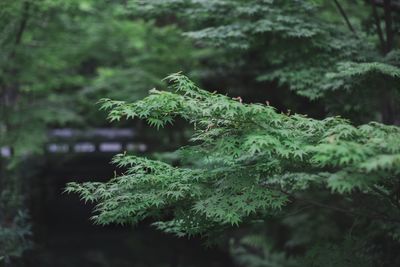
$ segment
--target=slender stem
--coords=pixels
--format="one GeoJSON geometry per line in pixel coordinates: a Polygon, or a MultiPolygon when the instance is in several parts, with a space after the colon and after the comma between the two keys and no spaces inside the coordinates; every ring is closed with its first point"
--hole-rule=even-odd
{"type": "Polygon", "coordinates": [[[380,46],[383,52],[385,52],[385,46],[386,46],[381,26],[380,19],[378,15],[377,8],[376,10],[376,5],[374,0],[370,0],[371,2],[372,10],[375,22],[376,28],[377,33],[379,38],[380,44],[380,46]]]}
{"type": "Polygon", "coordinates": [[[29,1],[25,1],[23,4],[22,11],[21,19],[19,25],[15,38],[14,45],[13,51],[12,49],[10,56],[10,59],[13,59],[15,57],[16,49],[20,43],[21,43],[23,34],[25,31],[27,24],[29,16],[30,5],[29,1]]]}
{"type": "Polygon", "coordinates": [[[393,47],[393,39],[394,35],[392,27],[392,23],[391,6],[391,0],[384,0],[384,17],[385,21],[386,39],[386,48],[385,52],[387,53],[391,51],[393,47]]]}
{"type": "Polygon", "coordinates": [[[16,37],[15,42],[16,46],[17,45],[21,42],[21,39],[26,27],[28,19],[28,15],[30,6],[30,3],[28,2],[24,2],[22,18],[20,24],[16,37]]]}
{"type": "Polygon", "coordinates": [[[346,14],[344,10],[338,1],[339,0],[334,0],[335,4],[338,9],[340,13],[344,19],[348,27],[356,37],[358,37],[356,32],[349,20],[347,15],[346,14]]]}

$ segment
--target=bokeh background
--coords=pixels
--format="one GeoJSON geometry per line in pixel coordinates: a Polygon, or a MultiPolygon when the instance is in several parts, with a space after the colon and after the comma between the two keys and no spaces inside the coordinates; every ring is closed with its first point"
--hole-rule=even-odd
{"type": "MultiPolygon", "coordinates": [[[[121,170],[110,164],[112,156],[125,151],[145,156],[159,158],[173,162],[176,156],[172,151],[186,143],[192,129],[182,121],[159,131],[140,121],[108,122],[106,112],[99,110],[98,100],[102,98],[130,101],[142,99],[151,88],[166,89],[167,85],[162,79],[169,74],[181,71],[205,89],[237,97],[248,103],[268,103],[283,112],[302,113],[314,118],[323,118],[329,115],[342,115],[358,124],[373,119],[395,124],[399,122],[398,106],[392,103],[398,95],[384,95],[372,91],[367,93],[358,90],[371,76],[353,83],[351,88],[328,90],[328,84],[322,98],[297,76],[305,74],[312,82],[319,74],[293,72],[291,76],[281,78],[279,71],[270,76],[265,74],[272,70],[282,70],[288,65],[283,58],[287,57],[290,63],[297,61],[308,67],[323,63],[327,56],[331,60],[325,61],[330,67],[340,60],[328,54],[338,54],[334,47],[321,58],[304,48],[323,43],[307,43],[307,32],[292,39],[285,39],[278,34],[290,30],[283,28],[275,35],[262,32],[248,36],[234,28],[219,36],[183,33],[222,24],[229,24],[236,19],[223,4],[228,1],[201,1],[204,8],[183,13],[172,4],[163,12],[158,13],[145,4],[139,8],[136,1],[122,0],[0,0],[0,240],[2,261],[5,266],[71,267],[76,266],[144,266],[148,267],[233,266],[230,245],[205,245],[206,241],[200,238],[185,239],[162,233],[151,227],[151,221],[146,221],[134,227],[127,225],[98,226],[90,220],[92,204],[84,204],[77,196],[63,193],[66,183],[73,181],[105,181],[121,170]],[[381,104],[379,97],[391,100],[381,104]]],[[[369,1],[342,1],[342,6],[351,16],[350,23],[371,45],[371,51],[380,50],[369,1]]],[[[319,11],[310,16],[340,31],[351,32],[333,1],[303,1],[320,7],[319,11]]],[[[374,77],[376,84],[383,80],[399,84],[386,73],[378,71],[374,77]]],[[[398,65],[400,57],[392,56],[389,64],[398,65]]],[[[340,57],[351,59],[355,55],[350,53],[340,57]]],[[[156,7],[162,7],[162,1],[154,1],[156,7]]],[[[376,57],[386,58],[388,51],[376,57]]],[[[397,50],[395,41],[390,49],[397,50]]],[[[398,22],[394,19],[394,32],[398,22]]],[[[254,17],[261,16],[254,10],[254,17]]]]}

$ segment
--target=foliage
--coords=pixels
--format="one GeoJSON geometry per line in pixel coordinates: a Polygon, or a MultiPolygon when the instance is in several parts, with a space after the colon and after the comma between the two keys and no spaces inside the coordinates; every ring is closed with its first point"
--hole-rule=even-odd
{"type": "Polygon", "coordinates": [[[83,124],[83,120],[100,123],[92,114],[96,112],[92,105],[93,100],[103,96],[119,99],[134,100],[144,96],[150,86],[154,84],[160,85],[159,80],[172,70],[186,69],[192,65],[188,60],[192,57],[189,43],[181,41],[177,30],[173,27],[154,28],[154,24],[131,19],[122,9],[121,4],[116,3],[112,5],[102,4],[95,5],[95,1],[16,1],[4,4],[2,24],[5,30],[1,54],[1,74],[3,107],[1,116],[6,119],[1,125],[2,133],[2,144],[13,144],[15,156],[22,155],[27,151],[40,152],[44,137],[43,130],[49,125],[83,124]],[[22,18],[27,20],[17,44],[13,42],[22,18]],[[30,131],[19,131],[12,134],[6,134],[7,128],[17,128],[20,124],[30,131]],[[182,52],[173,54],[168,51],[172,46],[182,52]],[[160,38],[165,41],[157,43],[160,38]]]}
{"type": "MultiPolygon", "coordinates": [[[[66,190],[80,194],[83,200],[96,202],[94,220],[101,224],[117,223],[126,224],[136,223],[148,217],[156,220],[155,225],[161,230],[183,236],[197,235],[212,236],[221,231],[240,224],[250,224],[256,219],[278,218],[285,215],[289,217],[293,210],[306,217],[316,213],[323,220],[318,227],[323,227],[338,212],[348,216],[350,221],[361,220],[364,228],[376,228],[366,239],[378,236],[388,237],[397,235],[399,220],[398,182],[400,165],[400,128],[373,122],[356,127],[340,117],[332,117],[321,120],[310,119],[305,116],[278,113],[272,106],[257,104],[243,104],[240,100],[202,90],[182,74],[173,74],[167,78],[175,92],[152,90],[150,95],[144,99],[133,103],[103,99],[101,108],[110,109],[109,120],[140,118],[156,128],[163,127],[180,117],[188,120],[195,128],[191,146],[181,148],[182,157],[191,165],[184,167],[175,167],[165,163],[122,153],[114,158],[113,163],[127,171],[105,183],[71,183],[66,190]],[[297,210],[302,204],[321,209],[320,213],[297,210]]],[[[328,248],[341,240],[332,234],[334,241],[328,248]]],[[[314,240],[298,243],[310,246],[314,240]]],[[[294,233],[292,243],[296,240],[294,233]]]]}
{"type": "Polygon", "coordinates": [[[262,235],[255,233],[253,234],[249,234],[236,241],[233,237],[230,241],[230,252],[236,264],[240,266],[259,267],[292,266],[296,266],[294,259],[291,259],[287,257],[284,252],[280,252],[274,251],[271,243],[262,235]]]}
{"type": "MultiPolygon", "coordinates": [[[[153,22],[147,22],[134,18],[124,10],[124,4],[121,0],[113,2],[85,0],[85,1],[14,0],[0,2],[0,148],[9,147],[13,154],[8,158],[0,158],[0,194],[5,193],[12,199],[19,199],[14,203],[5,201],[0,214],[0,228],[14,233],[19,236],[17,227],[10,227],[9,221],[17,220],[19,212],[25,212],[23,194],[28,195],[23,190],[26,184],[16,170],[24,168],[24,160],[34,155],[42,155],[47,137],[47,129],[54,127],[83,127],[86,123],[94,127],[104,124],[96,109],[92,104],[94,99],[106,96],[118,99],[134,100],[144,96],[151,85],[164,86],[158,81],[172,70],[176,71],[194,67],[193,58],[197,57],[197,53],[193,53],[190,42],[182,41],[178,30],[174,26],[156,27],[153,22]],[[172,48],[180,50],[176,53],[169,53],[172,48]]],[[[20,250],[27,248],[22,241],[20,249],[10,253],[11,247],[0,252],[0,257],[21,255],[20,250]]],[[[3,240],[3,234],[0,238],[0,244],[3,240]]]]}
{"type": "MultiPolygon", "coordinates": [[[[224,51],[230,63],[223,65],[225,61],[214,62],[225,67],[227,77],[237,76],[239,83],[245,76],[247,81],[256,80],[260,82],[269,81],[276,81],[281,88],[288,87],[299,95],[322,102],[328,112],[343,115],[358,122],[365,122],[372,119],[383,121],[390,124],[394,123],[394,115],[400,112],[390,100],[399,98],[398,86],[399,82],[399,61],[389,53],[398,54],[398,47],[382,39],[379,44],[378,33],[382,31],[383,21],[387,22],[390,16],[394,22],[398,15],[394,9],[382,12],[378,10],[375,17],[369,14],[378,7],[372,7],[369,1],[353,1],[349,4],[344,1],[278,1],[270,0],[260,1],[256,0],[246,1],[239,0],[231,1],[198,1],[184,0],[150,1],[132,0],[141,13],[161,19],[163,15],[172,16],[187,31],[185,35],[202,45],[217,47],[224,51]],[[342,17],[335,3],[342,3],[341,8],[349,12],[342,17]],[[385,105],[375,97],[368,97],[379,94],[385,99],[385,105]],[[380,88],[379,92],[371,85],[371,81],[380,88]],[[389,112],[384,105],[390,107],[389,112]]],[[[387,40],[392,39],[394,34],[398,32],[398,24],[384,25],[388,30],[387,40]]],[[[245,91],[248,83],[244,83],[242,91],[245,91]]]]}
{"type": "Polygon", "coordinates": [[[5,262],[6,264],[10,262],[12,257],[21,257],[24,251],[32,247],[31,241],[28,239],[31,235],[31,231],[30,226],[27,222],[27,217],[26,213],[20,211],[10,224],[11,225],[4,226],[0,225],[0,263],[5,262]]]}
{"type": "Polygon", "coordinates": [[[122,118],[143,120],[158,129],[185,119],[193,125],[192,145],[171,154],[180,166],[124,154],[114,157],[114,164],[127,170],[107,183],[70,184],[68,191],[79,192],[84,200],[98,202],[94,218],[97,223],[135,223],[146,218],[154,218],[158,228],[180,236],[200,234],[211,238],[234,226],[253,226],[259,220],[285,234],[278,236],[269,230],[252,246],[252,235],[241,237],[231,244],[231,251],[239,265],[258,266],[295,265],[316,266],[324,264],[366,266],[365,258],[374,265],[400,265],[398,256],[391,252],[399,249],[399,128],[370,121],[398,124],[400,61],[398,42],[399,14],[394,1],[375,1],[179,0],[125,1],[63,0],[12,0],[0,2],[0,147],[9,146],[13,155],[8,159],[0,158],[0,245],[4,243],[10,246],[0,252],[3,260],[20,255],[28,247],[29,227],[25,215],[23,188],[27,184],[16,170],[24,169],[24,160],[43,152],[47,129],[54,127],[78,127],[104,125],[93,105],[93,100],[103,96],[102,107],[110,110],[109,120],[118,123],[122,118]],[[175,92],[153,90],[145,99],[131,103],[145,96],[151,86],[166,87],[159,79],[169,73],[180,70],[188,71],[210,89],[226,87],[231,95],[242,95],[234,99],[201,90],[184,76],[176,74],[167,78],[175,92]],[[312,117],[340,114],[351,122],[336,116],[318,120],[295,114],[279,114],[288,107],[297,110],[300,105],[312,117]],[[272,96],[274,106],[242,103],[267,101],[272,96]],[[197,43],[196,52],[190,42],[197,43]],[[316,102],[322,110],[314,110],[316,102]]]}

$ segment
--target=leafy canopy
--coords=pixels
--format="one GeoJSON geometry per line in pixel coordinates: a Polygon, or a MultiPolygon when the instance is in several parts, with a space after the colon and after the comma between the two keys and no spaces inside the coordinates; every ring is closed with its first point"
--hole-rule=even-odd
{"type": "Polygon", "coordinates": [[[385,204],[381,195],[388,197],[393,194],[400,172],[400,128],[373,122],[356,127],[340,117],[333,117],[322,120],[311,119],[301,115],[281,114],[268,105],[241,103],[241,99],[232,99],[226,96],[202,90],[182,74],[174,74],[167,77],[174,91],[160,91],[153,89],[148,97],[133,103],[103,99],[101,107],[110,110],[109,116],[110,120],[139,118],[158,128],[163,127],[178,118],[185,118],[195,127],[191,140],[193,145],[181,149],[182,157],[192,164],[185,167],[175,167],[166,163],[126,154],[117,155],[112,162],[127,171],[105,183],[70,183],[66,191],[79,193],[83,200],[96,202],[94,220],[99,224],[120,223],[135,223],[149,217],[157,220],[156,224],[160,229],[180,235],[211,234],[215,231],[280,213],[297,198],[323,207],[322,199],[312,200],[313,192],[326,192],[332,195],[343,195],[340,201],[344,206],[335,208],[357,216],[398,223],[398,212],[392,211],[400,204],[395,201],[385,204]],[[384,215],[365,210],[352,202],[352,196],[361,192],[364,197],[380,200],[385,207],[384,215]]]}
{"type": "MultiPolygon", "coordinates": [[[[231,84],[233,88],[239,85],[245,76],[247,83],[241,84],[243,93],[247,91],[250,82],[277,82],[280,88],[288,87],[298,95],[321,102],[330,114],[339,114],[358,122],[376,120],[391,124],[395,123],[395,115],[400,112],[394,102],[400,100],[399,85],[399,77],[400,69],[398,45],[388,43],[399,30],[396,21],[399,12],[394,8],[383,11],[376,3],[372,4],[368,1],[329,1],[219,0],[157,0],[153,1],[131,0],[139,15],[157,19],[163,22],[165,17],[171,18],[164,23],[177,23],[185,31],[184,35],[202,46],[213,47],[222,51],[223,57],[212,64],[224,67],[218,72],[213,71],[216,76],[225,74],[228,81],[241,77],[231,84]],[[335,3],[339,4],[346,14],[343,18],[335,3]],[[378,38],[379,32],[385,29],[388,36],[378,38]],[[351,29],[345,23],[348,18],[351,29]],[[388,20],[394,20],[389,25],[388,20]]],[[[258,84],[258,90],[266,90],[258,84]]]]}
{"type": "Polygon", "coordinates": [[[37,191],[30,186],[41,187],[30,179],[35,172],[28,169],[26,162],[46,162],[38,157],[31,157],[43,154],[49,128],[66,127],[97,127],[105,123],[92,103],[95,98],[106,97],[133,101],[145,96],[149,87],[155,85],[164,86],[159,80],[172,71],[193,68],[196,56],[189,41],[183,41],[177,28],[172,26],[158,27],[152,22],[144,22],[124,9],[125,1],[65,0],[0,0],[0,148],[8,147],[12,154],[7,158],[0,156],[0,264],[20,256],[28,247],[29,220],[20,218],[25,204],[32,195],[28,190],[37,191]],[[180,52],[171,53],[172,48],[180,52]]]}

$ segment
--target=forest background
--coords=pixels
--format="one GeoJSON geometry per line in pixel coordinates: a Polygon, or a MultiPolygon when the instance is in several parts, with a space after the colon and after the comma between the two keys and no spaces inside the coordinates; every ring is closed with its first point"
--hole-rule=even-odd
{"type": "Polygon", "coordinates": [[[399,26],[400,2],[393,0],[358,0],[350,1],[196,0],[111,1],[76,0],[5,0],[0,3],[0,146],[2,150],[0,165],[0,263],[6,265],[25,265],[37,247],[35,240],[35,219],[30,216],[40,177],[45,169],[48,130],[60,128],[86,129],[107,127],[140,129],[140,134],[162,142],[159,150],[170,152],[147,156],[165,163],[123,155],[113,158],[121,170],[110,183],[70,184],[67,190],[79,193],[83,199],[98,202],[94,220],[102,224],[134,224],[145,219],[154,222],[160,230],[180,236],[194,236],[227,253],[236,266],[398,266],[400,187],[400,129],[399,82],[400,77],[399,26]],[[109,121],[96,103],[101,99],[103,109],[110,109],[109,121]],[[115,198],[114,190],[127,199],[115,198]]]}

